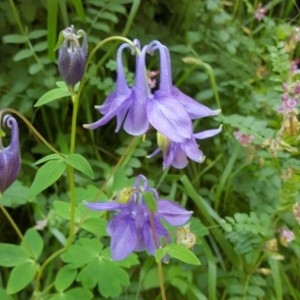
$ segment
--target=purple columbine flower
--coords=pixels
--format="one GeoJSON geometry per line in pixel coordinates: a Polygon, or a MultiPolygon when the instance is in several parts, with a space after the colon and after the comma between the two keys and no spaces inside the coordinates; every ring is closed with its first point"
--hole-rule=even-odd
{"type": "MultiPolygon", "coordinates": [[[[116,133],[123,124],[125,132],[135,136],[144,134],[149,128],[149,123],[146,114],[146,105],[148,97],[150,97],[150,93],[148,88],[145,70],[145,58],[147,47],[145,46],[141,51],[140,55],[136,55],[136,62],[135,83],[133,87],[129,87],[127,83],[123,66],[122,57],[123,49],[132,47],[126,43],[120,46],[117,53],[117,78],[115,91],[111,93],[102,105],[96,107],[97,110],[104,115],[100,120],[90,124],[84,124],[83,126],[88,129],[95,129],[109,122],[112,118],[116,117],[117,121],[116,133]]],[[[138,40],[135,43],[139,49],[139,46],[138,40]]]]}
{"type": "Polygon", "coordinates": [[[136,56],[135,84],[131,89],[126,82],[121,56],[124,48],[129,47],[125,44],[121,45],[117,54],[117,81],[115,90],[105,101],[102,105],[96,107],[104,116],[99,120],[91,124],[85,124],[84,127],[90,129],[94,129],[105,124],[114,117],[118,118],[116,131],[118,131],[124,121],[124,130],[130,134],[135,135],[142,135],[148,130],[150,125],[173,141],[176,142],[182,142],[186,139],[192,138],[193,132],[191,120],[208,116],[218,115],[219,110],[212,110],[182,93],[179,89],[172,85],[172,78],[170,58],[168,48],[156,41],[150,44],[143,47],[140,54],[136,56]],[[147,52],[152,53],[158,49],[160,54],[160,80],[159,89],[152,94],[146,74],[147,74],[145,61],[147,52]]]}
{"type": "Polygon", "coordinates": [[[84,74],[88,48],[87,41],[87,37],[85,32],[81,29],[77,31],[77,34],[74,33],[74,26],[72,25],[68,27],[61,31],[61,35],[63,36],[64,40],[62,46],[59,48],[58,65],[59,72],[63,79],[70,88],[73,89],[76,83],[80,81],[83,75],[84,74]],[[78,39],[82,37],[82,42],[81,47],[78,39]]]}
{"type": "Polygon", "coordinates": [[[157,246],[161,246],[161,241],[165,240],[166,242],[170,240],[169,234],[161,222],[163,220],[173,226],[180,226],[184,224],[190,219],[192,212],[186,210],[176,203],[170,200],[160,199],[156,189],[149,187],[149,183],[143,175],[138,175],[130,194],[126,191],[127,198],[125,202],[122,196],[122,201],[114,202],[85,203],[88,208],[96,210],[102,210],[117,211],[116,215],[108,223],[107,231],[111,238],[111,253],[114,260],[122,260],[134,251],[142,251],[146,250],[154,256],[157,246]],[[155,199],[157,208],[156,211],[151,211],[146,204],[142,193],[151,192],[155,199]],[[151,227],[151,219],[153,222],[154,228],[151,227]]]}
{"type": "MultiPolygon", "coordinates": [[[[5,115],[3,119],[3,126],[11,129],[11,139],[10,144],[6,147],[3,146],[1,136],[0,137],[0,194],[2,194],[16,179],[19,173],[20,169],[20,161],[19,138],[19,131],[17,122],[15,118],[9,115],[5,115]]],[[[0,121],[1,123],[1,118],[0,121]]]]}
{"type": "MultiPolygon", "coordinates": [[[[215,116],[219,114],[221,110],[212,110],[204,105],[195,100],[181,92],[177,87],[173,85],[172,80],[171,62],[170,57],[169,51],[167,47],[158,41],[154,40],[149,44],[149,48],[148,53],[153,54],[157,50],[159,51],[160,61],[160,78],[159,89],[156,91],[154,93],[153,99],[157,100],[156,106],[161,101],[166,101],[172,105],[179,102],[184,108],[188,115],[191,120],[196,119],[203,118],[209,116],[215,116]]],[[[158,131],[163,133],[163,131],[159,130],[158,131]]],[[[171,138],[174,142],[176,140],[171,138]]],[[[182,111],[182,108],[179,109],[182,111]]]]}
{"type": "Polygon", "coordinates": [[[157,134],[157,140],[159,148],[154,151],[148,158],[151,158],[158,154],[161,151],[163,155],[163,170],[171,166],[172,166],[178,169],[182,169],[186,167],[188,163],[187,157],[198,163],[202,163],[205,159],[203,152],[199,148],[196,139],[205,139],[216,135],[220,133],[222,129],[222,125],[218,129],[214,129],[208,130],[193,134],[192,138],[184,140],[183,142],[179,143],[171,141],[160,133],[157,134]]]}

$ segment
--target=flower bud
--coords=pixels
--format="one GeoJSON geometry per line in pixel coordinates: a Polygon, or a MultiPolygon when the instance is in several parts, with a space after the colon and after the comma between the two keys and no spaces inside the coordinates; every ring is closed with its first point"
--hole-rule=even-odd
{"type": "Polygon", "coordinates": [[[61,47],[59,49],[58,66],[59,72],[63,79],[70,88],[73,89],[76,83],[80,81],[84,73],[85,69],[85,65],[87,54],[87,40],[86,33],[82,30],[78,30],[76,35],[74,32],[74,26],[72,25],[68,27],[61,31],[61,34],[64,40],[61,47]],[[83,39],[80,47],[79,38],[82,37],[83,39]]]}
{"type": "Polygon", "coordinates": [[[169,150],[171,146],[172,141],[167,138],[166,136],[159,132],[157,132],[157,143],[159,148],[162,152],[163,154],[167,154],[167,153],[169,150]]]}
{"type": "Polygon", "coordinates": [[[11,129],[11,139],[10,144],[6,147],[3,146],[1,136],[0,139],[0,194],[2,194],[16,179],[19,173],[20,169],[20,162],[19,137],[19,131],[17,122],[15,118],[7,114],[3,119],[3,126],[11,129]]]}

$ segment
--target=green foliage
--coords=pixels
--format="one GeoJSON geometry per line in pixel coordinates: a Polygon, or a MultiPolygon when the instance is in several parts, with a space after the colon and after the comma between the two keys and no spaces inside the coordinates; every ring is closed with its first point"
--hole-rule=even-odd
{"type": "MultiPolygon", "coordinates": [[[[81,283],[84,289],[89,290],[97,287],[98,292],[106,298],[111,297],[118,297],[122,291],[122,287],[129,285],[129,277],[125,270],[115,262],[111,261],[108,251],[104,250],[99,240],[93,239],[82,238],[75,244],[64,254],[62,255],[62,259],[66,264],[64,268],[57,275],[55,283],[55,287],[58,292],[61,292],[67,289],[72,283],[75,280],[81,283]],[[62,286],[61,280],[64,282],[62,286]]],[[[132,258],[127,258],[128,267],[134,265],[138,262],[132,258]]]]}

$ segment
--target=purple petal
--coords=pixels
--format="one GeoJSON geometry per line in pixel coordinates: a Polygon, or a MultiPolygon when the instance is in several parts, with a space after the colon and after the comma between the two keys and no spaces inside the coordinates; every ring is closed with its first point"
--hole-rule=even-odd
{"type": "Polygon", "coordinates": [[[116,210],[121,210],[127,208],[128,205],[126,204],[121,204],[117,202],[96,202],[92,203],[84,202],[84,205],[89,208],[95,210],[109,210],[107,211],[116,210]]]}
{"type": "Polygon", "coordinates": [[[1,138],[0,136],[0,197],[3,192],[17,179],[20,169],[21,165],[20,151],[19,144],[19,131],[18,124],[15,118],[10,115],[5,115],[2,121],[4,127],[7,127],[11,129],[11,137],[10,144],[6,147],[3,148],[1,138]]]}
{"type": "Polygon", "coordinates": [[[215,110],[212,110],[206,106],[198,102],[190,97],[186,95],[177,88],[177,87],[173,86],[172,89],[172,94],[177,100],[181,102],[188,114],[191,119],[196,119],[205,117],[218,115],[221,111],[219,109],[215,110]]]}
{"type": "Polygon", "coordinates": [[[143,97],[138,97],[136,94],[136,89],[134,86],[133,91],[133,98],[134,98],[130,107],[124,123],[124,130],[128,133],[135,136],[143,135],[149,128],[149,124],[146,113],[146,108],[147,94],[142,96],[143,97]]]}
{"type": "Polygon", "coordinates": [[[134,225],[134,220],[130,219],[129,214],[128,213],[124,214],[120,214],[115,217],[109,222],[107,230],[109,235],[111,236],[111,251],[113,260],[119,260],[123,259],[127,256],[132,252],[133,252],[136,246],[137,240],[137,236],[136,229],[134,225]]]}
{"type": "Polygon", "coordinates": [[[118,49],[117,58],[117,76],[116,87],[115,91],[110,94],[106,99],[102,105],[95,107],[98,111],[105,115],[99,120],[93,123],[89,124],[84,124],[83,127],[89,129],[94,129],[100,126],[104,125],[117,115],[117,126],[116,131],[119,130],[128,110],[132,105],[132,90],[128,86],[125,75],[123,67],[122,58],[122,53],[125,48],[130,48],[130,45],[126,43],[121,45],[118,49]]]}
{"type": "Polygon", "coordinates": [[[172,76],[171,63],[169,51],[167,47],[156,40],[153,40],[149,45],[149,53],[151,54],[156,50],[160,51],[159,52],[160,60],[160,80],[159,89],[169,94],[171,94],[172,84],[172,76]]]}
{"type": "Polygon", "coordinates": [[[192,138],[192,123],[189,117],[184,108],[172,95],[168,95],[158,90],[155,93],[153,98],[148,100],[147,110],[147,114],[149,121],[153,127],[171,140],[175,142],[182,142],[186,138],[192,138]]]}
{"type": "Polygon", "coordinates": [[[175,226],[179,226],[185,224],[190,218],[193,212],[187,210],[183,208],[178,204],[174,202],[167,200],[159,200],[157,204],[158,209],[157,211],[160,217],[161,217],[166,220],[169,224],[175,226]]]}
{"type": "Polygon", "coordinates": [[[163,166],[164,169],[170,166],[171,165],[176,168],[178,169],[182,169],[186,167],[188,163],[187,156],[185,152],[180,148],[180,144],[178,143],[173,143],[175,144],[171,147],[173,148],[169,155],[166,157],[164,157],[163,166]]]}
{"type": "Polygon", "coordinates": [[[187,140],[183,143],[180,144],[181,148],[185,153],[188,157],[196,162],[201,163],[203,162],[205,158],[202,151],[200,150],[198,145],[195,139],[190,139],[188,140],[187,140]]]}
{"type": "Polygon", "coordinates": [[[214,136],[218,134],[222,131],[222,125],[217,129],[208,130],[197,133],[193,135],[195,137],[193,138],[200,139],[204,139],[214,136]]]}
{"type": "Polygon", "coordinates": [[[147,49],[147,46],[144,46],[141,52],[141,54],[136,56],[135,84],[133,88],[133,97],[134,99],[130,108],[129,109],[126,119],[124,123],[124,130],[128,133],[132,135],[142,135],[147,131],[149,127],[149,123],[147,117],[146,111],[147,101],[149,97],[148,85],[147,81],[145,61],[145,57],[147,49]]]}
{"type": "MultiPolygon", "coordinates": [[[[144,224],[143,231],[143,236],[145,247],[146,250],[153,255],[154,255],[157,248],[155,241],[154,243],[154,238],[151,227],[149,222],[148,222],[144,224]]],[[[163,227],[159,221],[159,219],[154,215],[154,226],[157,240],[157,244],[160,246],[160,242],[162,237],[165,237],[168,241],[170,240],[168,231],[163,227]]]]}

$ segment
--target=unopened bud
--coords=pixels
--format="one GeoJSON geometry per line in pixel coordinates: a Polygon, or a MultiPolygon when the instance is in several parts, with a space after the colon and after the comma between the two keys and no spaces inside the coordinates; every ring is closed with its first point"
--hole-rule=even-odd
{"type": "Polygon", "coordinates": [[[59,72],[62,77],[68,86],[73,89],[76,83],[80,81],[84,73],[87,54],[87,38],[86,33],[82,30],[78,30],[76,35],[74,32],[74,26],[72,25],[68,27],[61,31],[61,34],[63,38],[63,41],[62,45],[59,49],[58,66],[59,72]],[[82,43],[80,46],[79,40],[82,36],[82,43]]]}
{"type": "Polygon", "coordinates": [[[165,154],[168,152],[168,151],[170,147],[172,142],[165,136],[159,132],[157,132],[157,142],[158,146],[164,155],[165,154]]]}

